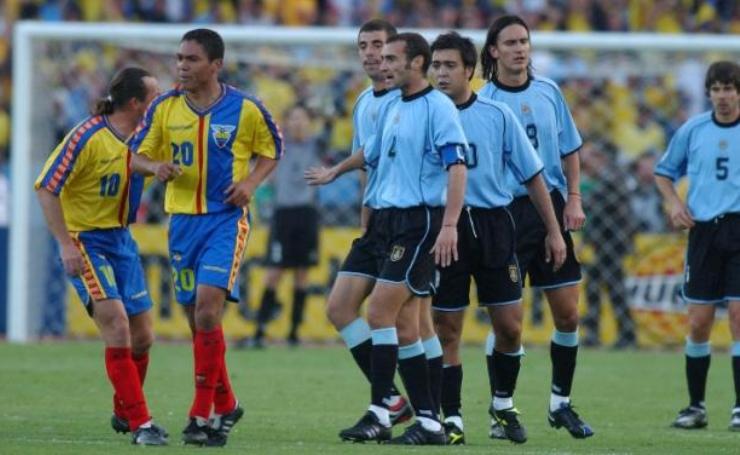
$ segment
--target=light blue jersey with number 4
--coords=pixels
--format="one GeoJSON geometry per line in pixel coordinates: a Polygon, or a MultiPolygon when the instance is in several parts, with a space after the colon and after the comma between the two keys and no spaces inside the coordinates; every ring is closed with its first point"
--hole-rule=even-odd
{"type": "MultiPolygon", "coordinates": [[[[479,90],[479,95],[506,104],[512,110],[523,127],[534,148],[538,153],[544,165],[543,174],[549,191],[556,188],[563,193],[567,193],[567,184],[561,162],[562,158],[578,150],[583,143],[561,91],[554,81],[538,76],[532,76],[522,87],[509,87],[497,82],[488,82],[479,90]]],[[[527,195],[526,186],[513,174],[507,173],[507,183],[515,197],[527,195]]]]}
{"type": "Polygon", "coordinates": [[[711,112],[706,112],[691,118],[676,132],[669,144],[667,151],[656,165],[655,174],[666,177],[674,181],[684,176],[688,176],[688,192],[687,205],[694,219],[698,221],[706,221],[721,215],[734,212],[740,212],[740,119],[731,124],[721,124],[715,121],[711,112]]]}

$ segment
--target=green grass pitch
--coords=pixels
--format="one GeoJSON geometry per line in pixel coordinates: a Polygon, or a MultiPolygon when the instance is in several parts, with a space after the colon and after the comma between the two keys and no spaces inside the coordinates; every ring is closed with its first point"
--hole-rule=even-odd
{"type": "Polygon", "coordinates": [[[739,453],[740,434],[726,430],[734,397],[728,353],[715,353],[709,379],[707,404],[710,424],[707,430],[682,431],[669,428],[669,424],[686,400],[683,359],[680,352],[612,352],[604,350],[581,350],[574,388],[574,404],[597,434],[589,440],[574,440],[562,430],[554,431],[546,422],[550,365],[547,349],[529,349],[522,366],[515,400],[529,433],[529,441],[521,446],[487,439],[488,387],[481,347],[465,347],[463,399],[467,447],[408,448],[342,443],[337,436],[338,430],[355,422],[368,404],[369,389],[346,351],[338,346],[302,348],[271,347],[263,351],[229,351],[228,356],[233,385],[246,411],[245,418],[236,426],[225,449],[202,449],[182,446],[179,441],[192,394],[192,357],[189,345],[159,343],[154,346],[145,389],[154,418],[169,430],[171,443],[167,448],[143,448],[131,446],[129,436],[115,435],[110,428],[111,390],[106,378],[102,358],[102,342],[58,342],[21,346],[0,344],[0,454],[88,454],[141,453],[142,449],[160,453],[190,453],[201,450],[246,454],[321,454],[454,453],[477,454],[603,453],[690,454],[739,453]]]}

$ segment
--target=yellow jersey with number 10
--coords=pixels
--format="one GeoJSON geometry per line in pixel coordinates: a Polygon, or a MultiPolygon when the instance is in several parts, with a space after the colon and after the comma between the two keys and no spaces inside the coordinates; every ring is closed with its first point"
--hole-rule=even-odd
{"type": "Polygon", "coordinates": [[[129,170],[129,154],[126,142],[113,130],[105,116],[94,116],[88,118],[75,127],[54,150],[48,158],[35,183],[35,189],[44,188],[60,197],[65,222],[69,231],[75,232],[114,228],[126,226],[135,214],[143,185],[143,179],[138,176],[132,180],[129,170]]]}

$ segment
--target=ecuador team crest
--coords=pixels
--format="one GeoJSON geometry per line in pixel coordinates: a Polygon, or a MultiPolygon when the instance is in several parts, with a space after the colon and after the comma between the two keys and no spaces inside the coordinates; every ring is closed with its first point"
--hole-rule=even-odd
{"type": "Polygon", "coordinates": [[[212,135],[218,147],[222,148],[231,140],[232,134],[237,127],[233,125],[227,125],[211,124],[212,135]]]}

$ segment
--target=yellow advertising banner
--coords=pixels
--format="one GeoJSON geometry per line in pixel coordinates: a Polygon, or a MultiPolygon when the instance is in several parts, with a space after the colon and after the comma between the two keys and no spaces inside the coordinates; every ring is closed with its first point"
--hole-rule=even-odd
{"type": "MultiPolygon", "coordinates": [[[[682,282],[683,259],[686,242],[685,235],[641,235],[636,238],[634,252],[624,260],[627,291],[641,346],[683,345],[686,332],[685,307],[678,293],[682,282]]],[[[131,228],[138,243],[154,305],[153,316],[157,337],[183,340],[191,335],[184,314],[174,299],[167,249],[167,232],[164,226],[136,225],[131,228]]],[[[359,230],[347,228],[324,228],[320,233],[320,263],[309,272],[309,295],[306,306],[306,317],[300,333],[303,340],[326,341],[339,339],[324,313],[326,298],[337,271],[359,230]]],[[[224,329],[228,337],[233,339],[254,335],[255,325],[250,316],[257,311],[264,288],[264,269],[262,262],[267,244],[268,230],[260,226],[251,231],[247,250],[240,273],[241,306],[229,303],[224,320],[224,329]]],[[[524,299],[524,342],[530,344],[548,344],[553,328],[547,303],[541,295],[536,296],[527,288],[524,299]]],[[[97,336],[96,327],[87,315],[74,290],[70,286],[67,311],[68,333],[72,336],[97,336]]],[[[291,274],[286,272],[278,290],[278,298],[284,309],[279,318],[269,325],[267,333],[270,339],[284,339],[288,333],[292,291],[291,274]]],[[[463,339],[467,342],[483,342],[490,327],[486,313],[473,304],[467,312],[463,339]]],[[[602,306],[601,341],[607,345],[616,340],[616,327],[606,291],[602,306]]],[[[716,346],[728,346],[731,339],[727,324],[719,320],[711,339],[716,346]]],[[[578,252],[584,262],[589,263],[589,250],[578,252]]],[[[585,293],[581,292],[581,314],[585,313],[585,293]]],[[[474,285],[470,301],[477,302],[474,285]]]]}

